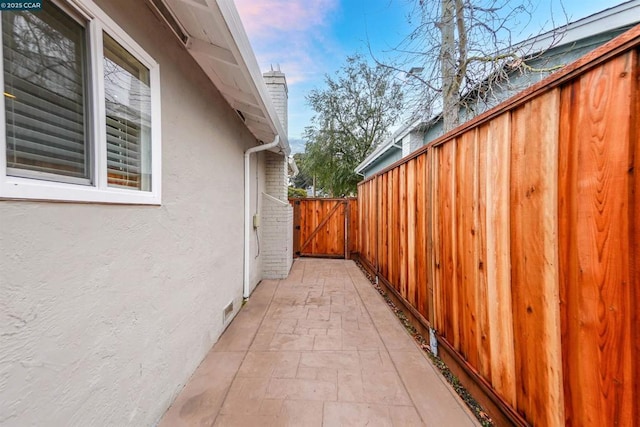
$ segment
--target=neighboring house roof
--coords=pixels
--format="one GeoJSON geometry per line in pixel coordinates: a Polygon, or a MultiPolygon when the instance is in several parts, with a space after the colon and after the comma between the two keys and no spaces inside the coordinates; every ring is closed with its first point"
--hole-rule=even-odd
{"type": "MultiPolygon", "coordinates": [[[[524,56],[534,55],[547,49],[571,45],[581,40],[601,34],[613,32],[617,29],[633,25],[640,22],[640,0],[632,0],[613,7],[606,9],[574,22],[564,25],[515,45],[512,49],[524,56]]],[[[427,121],[417,120],[402,127],[380,145],[356,167],[355,172],[362,175],[368,170],[376,165],[376,162],[391,150],[398,148],[397,144],[410,132],[427,129],[436,124],[442,118],[442,113],[438,113],[427,121]]]]}
{"type": "Polygon", "coordinates": [[[159,13],[233,109],[237,111],[249,130],[259,141],[270,142],[279,134],[280,140],[278,148],[274,150],[289,156],[290,150],[287,136],[269,96],[255,56],[235,6],[233,0],[208,0],[204,2],[189,0],[151,0],[159,13]]]}
{"type": "Polygon", "coordinates": [[[370,165],[391,149],[395,148],[401,150],[402,139],[410,132],[419,127],[423,123],[420,119],[401,126],[398,130],[397,130],[387,139],[375,148],[373,152],[364,159],[355,170],[356,173],[360,174],[370,165]]]}
{"type": "Polygon", "coordinates": [[[524,48],[526,52],[540,52],[556,44],[565,45],[599,34],[607,32],[619,28],[636,24],[640,21],[640,0],[631,0],[606,9],[581,19],[559,27],[547,32],[531,38],[520,43],[515,46],[516,49],[524,48]],[[558,41],[558,32],[562,32],[558,41]]]}

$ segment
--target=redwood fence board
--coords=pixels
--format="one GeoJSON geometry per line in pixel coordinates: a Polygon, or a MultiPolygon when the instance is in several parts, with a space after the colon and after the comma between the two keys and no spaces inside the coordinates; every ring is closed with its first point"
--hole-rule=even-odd
{"type": "Polygon", "coordinates": [[[560,425],[563,418],[563,399],[561,381],[561,353],[559,343],[560,329],[559,314],[559,280],[557,276],[557,167],[558,99],[559,93],[556,89],[535,98],[512,113],[511,192],[512,293],[516,356],[517,388],[517,409],[530,422],[537,421],[547,425],[560,425]]]}
{"type": "Polygon", "coordinates": [[[509,139],[511,119],[509,113],[505,113],[488,124],[486,150],[487,154],[485,222],[486,232],[485,243],[487,250],[486,266],[487,278],[487,309],[489,318],[490,360],[492,385],[508,404],[515,407],[516,401],[516,382],[511,279],[511,253],[509,201],[510,148],[509,139]]]}
{"type": "Polygon", "coordinates": [[[476,344],[478,351],[478,366],[480,374],[490,383],[492,379],[491,368],[491,327],[488,304],[488,289],[486,263],[487,258],[486,235],[486,168],[487,146],[489,126],[485,124],[478,129],[475,154],[476,153],[477,172],[475,176],[476,182],[475,189],[477,201],[475,222],[476,252],[475,266],[477,270],[477,290],[476,307],[478,330],[476,337],[476,344]]]}

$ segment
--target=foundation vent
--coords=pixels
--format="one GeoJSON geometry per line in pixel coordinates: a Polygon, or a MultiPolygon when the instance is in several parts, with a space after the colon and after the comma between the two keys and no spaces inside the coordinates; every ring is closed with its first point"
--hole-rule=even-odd
{"type": "Polygon", "coordinates": [[[233,301],[232,301],[224,308],[223,313],[223,323],[225,323],[226,324],[233,312],[233,301]]]}

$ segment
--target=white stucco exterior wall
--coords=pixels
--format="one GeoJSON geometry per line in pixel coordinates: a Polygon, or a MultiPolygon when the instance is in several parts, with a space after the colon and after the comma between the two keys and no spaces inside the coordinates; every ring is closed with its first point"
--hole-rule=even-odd
{"type": "MultiPolygon", "coordinates": [[[[0,426],[79,425],[148,426],[156,423],[223,330],[223,307],[233,300],[236,312],[241,305],[243,248],[243,151],[256,142],[237,116],[174,37],[150,11],[145,1],[100,0],[96,2],[160,64],[162,94],[163,206],[138,206],[14,201],[0,201],[0,413],[0,426]]],[[[251,200],[261,204],[265,173],[264,155],[251,161],[259,166],[254,170],[251,200]]],[[[255,283],[261,279],[262,256],[252,262],[251,277],[255,283]]],[[[252,255],[257,255],[257,242],[252,239],[252,255]]]]}
{"type": "MultiPolygon", "coordinates": [[[[264,152],[259,152],[252,155],[250,160],[251,168],[251,181],[249,186],[251,194],[250,203],[251,203],[250,212],[252,216],[257,214],[261,219],[264,214],[264,203],[262,195],[266,190],[266,163],[265,156],[268,154],[264,152]]],[[[265,241],[264,232],[264,226],[251,229],[250,241],[250,291],[252,292],[263,278],[268,278],[264,276],[265,241]]]]}

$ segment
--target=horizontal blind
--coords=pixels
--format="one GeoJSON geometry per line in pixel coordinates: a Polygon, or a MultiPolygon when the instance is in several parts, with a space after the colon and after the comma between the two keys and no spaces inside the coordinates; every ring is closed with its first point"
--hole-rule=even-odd
{"type": "Polygon", "coordinates": [[[120,186],[140,189],[142,184],[141,177],[141,173],[140,132],[140,125],[134,121],[126,119],[126,114],[117,111],[123,108],[115,108],[113,106],[107,108],[106,132],[107,134],[107,157],[108,179],[109,184],[113,186],[120,186]]]}
{"type": "Polygon", "coordinates": [[[104,44],[104,69],[107,147],[107,163],[108,185],[115,187],[121,187],[151,191],[151,150],[150,93],[149,70],[126,50],[107,34],[103,34],[104,44]]]}
{"type": "Polygon", "coordinates": [[[4,88],[6,119],[7,166],[9,175],[75,182],[89,182],[89,153],[86,140],[85,113],[85,29],[50,2],[43,2],[43,10],[33,13],[25,11],[2,13],[3,38],[4,88]]]}

